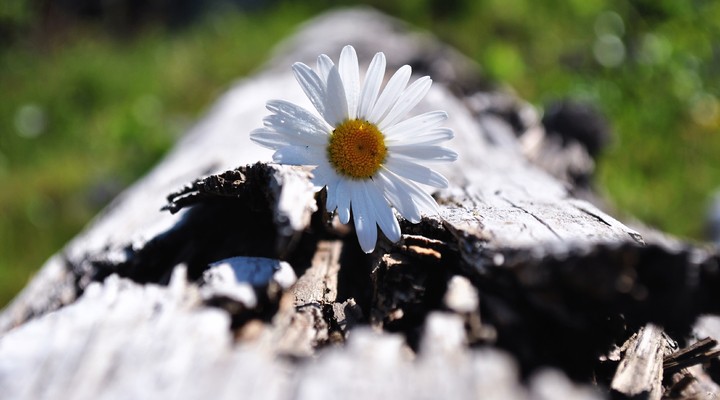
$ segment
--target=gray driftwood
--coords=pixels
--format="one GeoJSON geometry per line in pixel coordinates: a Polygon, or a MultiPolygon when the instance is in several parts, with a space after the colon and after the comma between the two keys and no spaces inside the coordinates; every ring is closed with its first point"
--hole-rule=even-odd
{"type": "MultiPolygon", "coordinates": [[[[589,189],[578,184],[577,176],[592,176],[592,151],[574,142],[561,146],[544,127],[533,107],[483,81],[476,65],[426,34],[410,32],[405,25],[368,9],[329,13],[310,22],[278,48],[276,55],[259,73],[234,85],[155,169],[116,199],[96,220],[45,265],[25,290],[0,314],[0,388],[5,397],[19,399],[230,398],[277,399],[385,398],[592,399],[610,396],[658,398],[717,392],[717,354],[705,347],[665,346],[671,335],[682,344],[690,338],[697,315],[719,311],[720,277],[718,255],[651,234],[646,238],[576,195],[589,189]],[[360,252],[352,227],[341,226],[323,209],[322,194],[313,193],[305,168],[272,165],[270,152],[250,143],[248,133],[261,124],[266,99],[280,98],[309,105],[289,72],[292,61],[311,63],[320,52],[336,56],[347,43],[355,45],[364,66],[376,51],[385,51],[391,69],[410,63],[417,74],[430,74],[437,82],[415,112],[446,109],[457,138],[449,145],[459,153],[459,162],[441,167],[451,186],[435,194],[442,212],[415,225],[401,221],[404,237],[398,245],[381,241],[373,255],[360,252]],[[623,351],[610,351],[627,341],[623,351]]],[[[698,327],[695,331],[717,338],[717,331],[698,327]]]]}

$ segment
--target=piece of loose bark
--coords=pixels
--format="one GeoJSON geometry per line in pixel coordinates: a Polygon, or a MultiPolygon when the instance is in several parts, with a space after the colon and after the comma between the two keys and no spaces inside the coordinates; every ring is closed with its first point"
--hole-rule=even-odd
{"type": "Polygon", "coordinates": [[[659,400],[663,393],[662,387],[663,371],[663,354],[665,350],[665,339],[661,328],[654,325],[648,324],[629,340],[624,356],[621,360],[611,384],[612,390],[631,398],[641,397],[651,400],[659,400]]]}

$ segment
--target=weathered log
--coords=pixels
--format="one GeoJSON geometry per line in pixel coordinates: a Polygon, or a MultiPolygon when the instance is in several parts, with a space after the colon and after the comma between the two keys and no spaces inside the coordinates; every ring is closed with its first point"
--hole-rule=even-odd
{"type": "MultiPolygon", "coordinates": [[[[649,240],[585,200],[575,198],[571,170],[591,154],[582,148],[542,146],[566,161],[552,164],[552,175],[539,167],[546,158],[532,155],[517,136],[547,141],[539,115],[526,103],[484,84],[473,63],[425,34],[412,33],[402,24],[370,10],[350,10],[321,15],[284,44],[262,72],[234,86],[154,170],[126,191],[58,255],[52,258],[28,287],[0,316],[0,386],[10,398],[218,398],[299,399],[400,397],[405,398],[597,398],[611,395],[628,396],[683,392],[674,376],[664,380],[659,348],[642,346],[642,340],[603,362],[599,357],[640,329],[657,344],[661,330],[683,342],[699,314],[720,312],[720,256],[711,252],[669,241],[649,240]],[[251,143],[247,134],[262,123],[265,99],[282,98],[311,107],[294,82],[288,66],[297,60],[311,64],[319,53],[335,54],[347,43],[354,45],[364,66],[375,51],[385,51],[391,70],[409,62],[416,72],[432,74],[437,83],[416,111],[446,109],[456,136],[450,145],[460,156],[456,163],[438,168],[450,180],[450,188],[435,193],[441,215],[424,218],[417,226],[401,220],[403,239],[397,244],[382,240],[370,256],[360,251],[352,227],[339,225],[310,186],[308,169],[270,164],[271,153],[251,143]],[[277,274],[285,268],[298,275],[295,284],[277,274]]],[[[695,376],[710,379],[704,387],[712,392],[712,369],[703,365],[695,376]]]]}

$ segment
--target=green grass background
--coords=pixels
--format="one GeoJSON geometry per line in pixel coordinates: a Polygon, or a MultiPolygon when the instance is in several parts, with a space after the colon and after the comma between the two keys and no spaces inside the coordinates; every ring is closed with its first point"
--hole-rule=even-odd
{"type": "MultiPolygon", "coordinates": [[[[170,29],[159,23],[147,23],[127,34],[108,28],[106,21],[69,21],[55,26],[39,13],[36,1],[6,0],[0,4],[0,305],[7,304],[48,257],[75,235],[109,200],[153,166],[192,122],[236,79],[258,69],[276,43],[293,32],[301,22],[333,6],[358,4],[354,2],[319,0],[304,2],[274,1],[250,11],[224,9],[209,13],[184,29],[170,29]]],[[[552,100],[567,97],[595,102],[610,119],[616,139],[600,161],[597,186],[625,216],[632,215],[663,230],[693,240],[702,239],[704,214],[710,194],[720,186],[720,102],[720,2],[714,1],[525,0],[404,0],[393,2],[370,0],[363,2],[432,32],[478,62],[489,78],[512,86],[519,95],[540,107],[552,100]]]]}

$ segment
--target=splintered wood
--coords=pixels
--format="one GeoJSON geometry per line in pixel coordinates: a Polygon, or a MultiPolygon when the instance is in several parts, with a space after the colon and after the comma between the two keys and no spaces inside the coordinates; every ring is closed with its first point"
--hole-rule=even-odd
{"type": "Polygon", "coordinates": [[[611,384],[612,389],[631,398],[643,395],[650,400],[659,400],[662,395],[663,357],[665,350],[665,341],[661,328],[648,324],[629,340],[626,344],[625,356],[620,363],[611,384]]]}
{"type": "Polygon", "coordinates": [[[333,313],[335,301],[337,296],[337,276],[340,266],[338,262],[343,243],[339,241],[320,241],[310,266],[298,280],[292,290],[293,306],[280,311],[276,317],[276,324],[282,328],[277,329],[276,338],[278,352],[285,354],[297,356],[309,356],[313,354],[316,347],[327,343],[330,339],[330,322],[325,313],[333,313]]]}
{"type": "Polygon", "coordinates": [[[295,307],[301,309],[312,305],[321,306],[327,304],[331,304],[337,299],[338,274],[340,267],[339,260],[343,245],[341,241],[320,241],[318,245],[310,266],[298,281],[293,289],[295,296],[295,307]]]}

